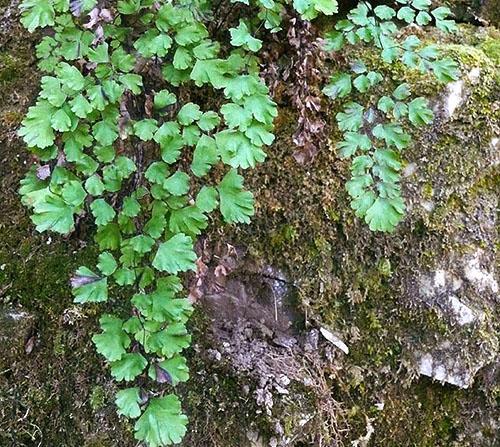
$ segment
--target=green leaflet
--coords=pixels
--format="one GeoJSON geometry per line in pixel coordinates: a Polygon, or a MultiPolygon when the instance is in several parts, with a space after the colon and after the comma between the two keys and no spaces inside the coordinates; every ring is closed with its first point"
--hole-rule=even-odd
{"type": "Polygon", "coordinates": [[[175,293],[170,290],[165,290],[160,287],[150,294],[135,294],[132,301],[141,314],[146,318],[160,323],[164,321],[180,322],[184,323],[190,315],[192,311],[192,307],[188,300],[184,298],[174,298],[175,293]]]}
{"type": "Polygon", "coordinates": [[[53,144],[55,139],[55,134],[52,128],[51,123],[52,116],[56,110],[47,100],[39,100],[36,105],[29,108],[27,116],[22,122],[22,126],[19,131],[19,135],[23,138],[28,147],[37,147],[41,149],[47,148],[53,144]]]}
{"type": "Polygon", "coordinates": [[[218,114],[213,111],[209,111],[204,113],[201,116],[198,120],[197,124],[199,128],[203,131],[208,132],[214,129],[218,126],[220,122],[220,118],[218,114]]]}
{"type": "Polygon", "coordinates": [[[448,58],[444,58],[446,59],[436,60],[430,63],[430,66],[436,77],[439,81],[446,83],[458,79],[458,66],[457,62],[448,58]]]}
{"type": "Polygon", "coordinates": [[[359,130],[362,125],[363,121],[363,117],[364,107],[357,103],[351,102],[346,105],[346,106],[343,112],[339,112],[336,116],[338,124],[340,129],[344,131],[355,131],[359,130]]]}
{"type": "Polygon", "coordinates": [[[216,141],[211,137],[204,135],[197,142],[193,155],[193,160],[191,166],[191,170],[197,177],[201,177],[207,174],[211,168],[219,159],[217,150],[216,141]]]}
{"type": "Polygon", "coordinates": [[[135,333],[135,339],[144,344],[144,349],[146,353],[153,353],[159,356],[166,357],[170,357],[181,352],[190,345],[191,339],[184,324],[180,322],[172,323],[162,330],[162,324],[150,321],[146,321],[143,328],[135,333]]]}
{"type": "Polygon", "coordinates": [[[99,269],[104,275],[109,276],[114,273],[117,267],[117,263],[113,255],[109,252],[102,252],[98,258],[99,261],[97,265],[99,269]]]}
{"type": "Polygon", "coordinates": [[[193,250],[193,244],[191,238],[182,233],[178,233],[167,241],[161,244],[160,245],[152,263],[153,267],[160,271],[165,271],[174,274],[181,272],[195,269],[195,261],[197,257],[193,250]]]}
{"type": "Polygon", "coordinates": [[[166,372],[168,373],[168,380],[171,385],[175,386],[181,382],[186,382],[189,378],[189,370],[186,363],[186,359],[179,355],[174,355],[172,358],[159,362],[156,367],[151,366],[148,373],[150,377],[154,380],[159,380],[159,373],[166,372]]]}
{"type": "Polygon", "coordinates": [[[61,107],[65,102],[67,97],[66,93],[62,89],[61,83],[58,78],[49,76],[44,76],[41,81],[42,87],[40,94],[41,97],[48,100],[49,103],[55,107],[61,107]]]}
{"type": "Polygon", "coordinates": [[[236,28],[232,28],[229,30],[231,35],[231,44],[234,46],[242,46],[248,50],[254,52],[256,52],[261,49],[262,45],[262,41],[253,37],[250,33],[247,25],[244,21],[240,20],[239,26],[236,28]]]}
{"type": "Polygon", "coordinates": [[[248,109],[233,103],[224,104],[221,108],[221,112],[224,118],[226,124],[231,128],[238,128],[242,130],[246,130],[251,123],[253,119],[252,114],[248,109]]]}
{"type": "Polygon", "coordinates": [[[187,417],[181,413],[181,406],[178,398],[174,395],[169,395],[165,397],[152,399],[146,410],[138,420],[135,425],[136,434],[135,435],[136,439],[146,442],[149,447],[158,447],[175,444],[180,442],[186,433],[187,417]]]}
{"type": "Polygon", "coordinates": [[[337,98],[341,98],[345,97],[351,93],[352,89],[352,83],[351,76],[345,73],[339,73],[334,75],[330,79],[330,83],[325,86],[322,91],[326,95],[333,99],[337,98]]]}
{"type": "Polygon", "coordinates": [[[427,101],[423,98],[416,98],[408,104],[408,116],[410,121],[416,126],[421,126],[430,124],[433,120],[434,115],[432,111],[427,107],[427,101]]]}
{"type": "Polygon", "coordinates": [[[409,145],[411,138],[403,129],[400,125],[393,123],[387,124],[379,124],[374,127],[372,133],[376,138],[384,140],[388,147],[393,146],[400,150],[403,149],[409,145]]]}
{"type": "Polygon", "coordinates": [[[104,146],[111,146],[115,141],[118,137],[118,128],[117,124],[112,122],[108,120],[102,120],[93,125],[93,135],[96,141],[100,143],[104,146]]]}
{"type": "Polygon", "coordinates": [[[211,212],[216,208],[218,204],[218,199],[217,201],[218,196],[217,191],[214,187],[203,186],[196,197],[196,206],[202,211],[207,213],[211,212]]]}
{"type": "Polygon", "coordinates": [[[157,122],[155,119],[145,119],[134,123],[134,134],[138,137],[143,141],[148,141],[153,139],[153,137],[158,129],[157,122]]]}
{"type": "Polygon", "coordinates": [[[61,62],[56,70],[57,75],[61,82],[61,84],[71,91],[75,93],[80,91],[84,88],[85,84],[85,78],[77,68],[65,62],[61,62]]]}
{"type": "Polygon", "coordinates": [[[85,267],[80,267],[76,272],[76,273],[72,280],[74,300],[76,303],[97,302],[107,301],[108,297],[107,279],[102,277],[102,279],[90,270],[85,267]]]}
{"type": "Polygon", "coordinates": [[[32,220],[36,227],[37,231],[42,232],[49,230],[63,234],[69,234],[74,228],[74,208],[64,202],[64,200],[58,196],[48,193],[44,198],[44,200],[36,203],[33,208],[33,213],[32,220]]]}
{"type": "Polygon", "coordinates": [[[115,361],[110,364],[111,368],[111,374],[116,380],[121,381],[131,381],[143,372],[147,365],[147,361],[141,354],[137,353],[124,353],[120,359],[115,361]]]}
{"type": "Polygon", "coordinates": [[[224,177],[217,187],[220,199],[220,209],[223,216],[226,221],[229,222],[250,223],[250,217],[254,214],[253,199],[252,193],[243,189],[243,177],[237,174],[236,170],[231,169],[224,177]]]}
{"type": "Polygon", "coordinates": [[[381,5],[374,8],[374,11],[377,17],[384,20],[389,20],[393,18],[396,14],[395,10],[394,9],[384,5],[381,5]]]}
{"type": "Polygon", "coordinates": [[[405,208],[402,200],[400,197],[388,199],[379,197],[375,201],[371,207],[367,209],[365,219],[372,231],[392,232],[404,215],[405,208]]]}
{"type": "Polygon", "coordinates": [[[177,171],[172,175],[166,179],[165,179],[163,183],[163,187],[171,194],[175,196],[182,196],[186,194],[189,190],[189,183],[190,179],[187,173],[181,171],[177,171]]]}
{"type": "Polygon", "coordinates": [[[102,332],[93,336],[92,339],[98,352],[104,356],[109,361],[115,361],[120,360],[125,353],[131,342],[130,338],[123,329],[123,321],[120,319],[111,315],[104,315],[99,319],[102,332]]]}
{"type": "Polygon", "coordinates": [[[140,402],[141,402],[140,391],[141,390],[137,387],[122,390],[117,393],[115,402],[117,406],[118,410],[118,414],[131,418],[136,418],[141,415],[140,402]]]}
{"type": "Polygon", "coordinates": [[[121,214],[122,214],[128,217],[135,217],[139,215],[141,210],[141,206],[138,200],[134,197],[124,197],[123,202],[121,214]]]}
{"type": "Polygon", "coordinates": [[[134,46],[140,54],[144,57],[149,58],[153,56],[165,56],[172,45],[172,41],[171,37],[166,34],[161,34],[158,30],[150,29],[143,34],[135,43],[134,46]]]}
{"type": "Polygon", "coordinates": [[[365,134],[361,134],[352,132],[347,132],[344,136],[344,140],[340,142],[336,145],[336,148],[339,149],[339,155],[343,158],[350,157],[355,154],[358,149],[365,151],[369,150],[371,148],[372,144],[371,140],[365,134]]]}
{"type": "Polygon", "coordinates": [[[200,106],[196,104],[192,103],[186,103],[179,111],[177,117],[178,123],[184,126],[189,125],[198,120],[202,117],[202,113],[200,110],[200,106]]]}
{"type": "Polygon", "coordinates": [[[254,144],[251,139],[241,132],[234,130],[225,130],[214,135],[218,152],[223,162],[234,168],[240,167],[244,169],[255,167],[257,163],[265,161],[266,155],[261,146],[254,144]]]}
{"type": "Polygon", "coordinates": [[[188,206],[176,210],[172,210],[169,222],[169,229],[174,233],[184,232],[185,234],[197,235],[201,234],[201,231],[207,227],[207,216],[196,206],[188,206]]]}
{"type": "Polygon", "coordinates": [[[317,17],[321,13],[327,15],[332,15],[338,11],[338,5],[336,0],[293,0],[293,6],[296,11],[301,15],[303,19],[307,20],[311,20],[317,17]]]}
{"type": "Polygon", "coordinates": [[[157,109],[162,109],[168,106],[173,104],[177,101],[175,95],[167,90],[162,90],[156,94],[154,98],[154,107],[157,109]]]}
{"type": "Polygon", "coordinates": [[[55,13],[53,6],[53,2],[50,0],[24,0],[20,5],[21,10],[23,11],[21,21],[24,27],[28,29],[29,32],[33,32],[36,29],[54,25],[55,13]]]}
{"type": "Polygon", "coordinates": [[[86,97],[80,94],[70,101],[71,111],[78,117],[83,119],[87,117],[93,110],[93,108],[91,104],[86,97]]]}
{"type": "Polygon", "coordinates": [[[103,199],[97,199],[92,202],[90,207],[95,218],[95,221],[98,226],[102,226],[105,225],[113,220],[116,214],[115,210],[103,199]]]}

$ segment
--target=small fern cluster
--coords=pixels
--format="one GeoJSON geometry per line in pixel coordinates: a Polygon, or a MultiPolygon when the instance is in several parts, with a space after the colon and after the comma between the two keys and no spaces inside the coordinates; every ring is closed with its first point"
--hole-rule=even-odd
{"type": "MultiPolygon", "coordinates": [[[[339,129],[344,132],[343,139],[336,146],[342,158],[352,158],[351,171],[352,177],[345,185],[352,200],[351,205],[358,217],[363,218],[373,231],[391,232],[405,215],[405,204],[401,195],[400,174],[402,168],[401,153],[411,142],[407,123],[419,127],[430,124],[433,120],[433,113],[428,107],[426,99],[421,97],[411,99],[410,85],[403,83],[394,88],[390,93],[381,95],[373,103],[363,104],[349,100],[336,116],[339,129]]],[[[431,9],[431,0],[396,0],[402,6],[398,9],[382,5],[373,8],[368,2],[361,2],[348,14],[347,19],[338,21],[334,30],[325,36],[325,50],[339,51],[347,45],[355,46],[366,45],[377,49],[383,62],[390,64],[398,62],[409,68],[425,73],[431,72],[440,81],[445,83],[457,78],[457,63],[449,58],[442,58],[436,45],[424,45],[416,35],[408,34],[401,43],[397,38],[398,28],[395,21],[421,26],[433,23],[444,32],[454,32],[456,27],[453,20],[448,19],[452,11],[445,7],[431,9]]],[[[388,91],[381,88],[384,79],[380,72],[370,69],[369,64],[361,59],[351,60],[351,73],[341,72],[332,75],[329,83],[322,91],[332,99],[351,98],[355,93],[359,94],[388,91]]]]}

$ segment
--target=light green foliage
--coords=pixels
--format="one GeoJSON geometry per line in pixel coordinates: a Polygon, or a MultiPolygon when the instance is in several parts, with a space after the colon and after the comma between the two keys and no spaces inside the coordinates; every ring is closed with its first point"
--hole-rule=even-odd
{"type": "MultiPolygon", "coordinates": [[[[93,0],[71,2],[56,0],[26,0],[21,3],[23,24],[31,31],[49,26],[55,31],[42,39],[36,50],[40,68],[44,73],[38,102],[30,108],[19,132],[30,150],[47,164],[30,170],[20,188],[23,204],[33,209],[32,219],[40,232],[49,230],[64,234],[74,231],[76,218],[92,218],[97,228],[95,238],[100,250],[95,271],[81,266],[71,280],[76,303],[115,301],[114,291],[122,285],[134,290],[130,300],[131,316],[104,315],[100,320],[101,331],[92,338],[98,352],[106,358],[113,378],[119,382],[140,383],[117,392],[116,401],[118,413],[136,420],[134,437],[152,447],[180,442],[186,431],[187,418],[182,414],[180,402],[173,394],[154,395],[146,379],[172,387],[190,378],[183,352],[192,342],[185,324],[194,309],[182,293],[181,281],[176,275],[196,268],[195,238],[208,226],[208,214],[220,209],[224,221],[248,223],[253,212],[253,195],[243,189],[243,177],[235,170],[253,167],[265,159],[264,147],[273,143],[273,121],[278,111],[258,73],[254,55],[262,46],[255,20],[241,20],[229,33],[234,50],[219,56],[220,43],[211,40],[196,3],[137,0],[120,0],[110,10],[100,38],[96,39],[96,25],[83,18],[97,3],[93,0]],[[212,89],[222,102],[221,110],[209,110],[206,105],[183,100],[176,89],[184,83],[212,89]],[[167,85],[164,89],[144,91],[142,63],[163,74],[167,85]],[[218,184],[208,186],[206,177],[214,166],[226,173],[218,184]],[[161,156],[142,167],[143,152],[161,156]],[[146,103],[146,116],[128,113],[146,103]]],[[[275,31],[279,25],[282,5],[263,1],[258,5],[266,28],[275,31]]],[[[314,1],[310,5],[315,12],[333,10],[333,2],[314,1]]]]}
{"type": "Polygon", "coordinates": [[[246,49],[250,51],[256,52],[261,49],[262,45],[262,41],[253,37],[250,33],[247,25],[244,21],[240,20],[239,27],[230,29],[231,39],[231,44],[234,46],[242,46],[246,49]]]}
{"type": "Polygon", "coordinates": [[[53,145],[55,138],[55,134],[51,124],[51,119],[56,109],[47,101],[39,100],[36,105],[29,108],[28,113],[22,124],[23,125],[18,134],[23,137],[26,144],[30,147],[43,149],[53,145]]]}
{"type": "Polygon", "coordinates": [[[104,275],[109,276],[114,273],[117,267],[117,263],[115,259],[111,253],[109,252],[102,252],[99,256],[99,261],[97,265],[99,269],[104,275]]]}
{"type": "MultiPolygon", "coordinates": [[[[339,129],[344,132],[343,140],[336,144],[339,156],[352,159],[351,178],[346,185],[356,216],[363,218],[373,231],[391,232],[404,217],[405,207],[400,185],[401,153],[411,142],[408,124],[418,127],[430,124],[434,117],[424,98],[412,98],[409,86],[405,83],[395,86],[389,85],[390,93],[382,93],[387,87],[380,72],[367,68],[368,62],[354,59],[350,66],[352,73],[338,72],[331,76],[329,84],[324,87],[323,92],[332,99],[348,98],[348,102],[336,116],[339,129]],[[357,93],[370,93],[369,103],[363,106],[357,93]]],[[[369,2],[362,1],[347,14],[347,19],[338,21],[335,25],[335,30],[325,36],[325,49],[329,51],[339,51],[346,45],[369,45],[378,48],[382,61],[392,63],[398,60],[409,68],[425,73],[432,72],[439,81],[446,82],[457,78],[457,63],[449,59],[440,57],[438,49],[432,45],[423,45],[419,38],[413,34],[405,33],[405,38],[400,42],[395,19],[413,25],[422,26],[433,24],[445,32],[453,32],[456,28],[453,21],[449,19],[450,9],[443,7],[433,9],[431,0],[398,0],[394,5],[380,5],[373,8],[369,2]]]]}
{"type": "Polygon", "coordinates": [[[53,2],[53,0],[26,0],[21,3],[20,7],[23,12],[21,22],[30,32],[33,32],[36,28],[54,25],[55,13],[53,2]]]}
{"type": "Polygon", "coordinates": [[[319,14],[332,15],[338,11],[338,5],[337,0],[293,0],[293,7],[304,19],[309,20],[316,18],[319,14]]]}
{"type": "Polygon", "coordinates": [[[76,271],[75,278],[82,280],[82,286],[78,283],[73,289],[73,293],[75,297],[75,302],[81,303],[106,301],[108,298],[107,281],[106,277],[102,279],[89,269],[85,267],[81,267],[76,271]]]}
{"type": "Polygon", "coordinates": [[[195,269],[194,261],[196,260],[196,255],[193,250],[193,243],[189,237],[182,233],[178,233],[167,241],[161,244],[160,245],[154,258],[152,264],[157,270],[175,274],[181,272],[195,269]]]}
{"type": "Polygon", "coordinates": [[[157,380],[158,372],[164,372],[168,373],[169,380],[174,386],[181,382],[186,382],[189,378],[189,371],[186,363],[186,359],[180,355],[175,355],[175,356],[167,360],[162,361],[158,363],[156,367],[151,367],[149,371],[149,375],[153,380],[157,380]],[[161,370],[157,369],[161,367],[161,370]]]}
{"type": "Polygon", "coordinates": [[[94,216],[95,221],[98,226],[105,225],[114,219],[116,213],[114,209],[103,199],[98,199],[93,201],[90,207],[94,216]]]}
{"type": "Polygon", "coordinates": [[[92,339],[98,352],[104,356],[109,361],[115,361],[120,360],[125,353],[131,342],[130,338],[125,332],[123,328],[123,321],[120,319],[111,315],[103,315],[100,320],[100,324],[102,332],[93,336],[92,339]]]}
{"type": "Polygon", "coordinates": [[[233,222],[248,223],[254,212],[253,203],[253,193],[243,190],[243,177],[237,174],[236,170],[234,170],[229,171],[220,183],[217,188],[219,192],[221,212],[227,222],[233,222]]]}
{"type": "Polygon", "coordinates": [[[172,394],[161,398],[152,399],[147,408],[135,424],[136,435],[136,439],[146,442],[149,447],[158,447],[180,443],[186,432],[187,417],[181,413],[181,406],[178,397],[172,394]]]}
{"type": "Polygon", "coordinates": [[[124,353],[120,359],[111,363],[111,374],[116,380],[121,381],[130,381],[134,380],[137,376],[141,374],[147,365],[147,361],[143,355],[136,353],[124,353]]]}
{"type": "Polygon", "coordinates": [[[141,400],[140,395],[140,389],[137,387],[120,390],[116,396],[116,403],[118,410],[117,410],[119,414],[130,418],[138,418],[141,414],[140,404],[141,400]]]}

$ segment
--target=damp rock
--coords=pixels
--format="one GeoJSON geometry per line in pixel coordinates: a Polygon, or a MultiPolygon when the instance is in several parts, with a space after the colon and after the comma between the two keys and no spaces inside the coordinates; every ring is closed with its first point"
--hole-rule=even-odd
{"type": "Polygon", "coordinates": [[[462,107],[467,101],[471,95],[474,87],[479,84],[481,80],[482,72],[480,67],[473,67],[468,72],[464,73],[463,77],[446,85],[444,92],[441,96],[441,99],[437,102],[434,110],[438,116],[441,116],[445,119],[455,119],[460,112],[462,107]]]}
{"type": "Polygon", "coordinates": [[[498,282],[495,276],[494,265],[488,267],[484,264],[489,262],[481,259],[486,257],[483,250],[478,250],[466,258],[463,263],[463,270],[465,278],[468,281],[481,293],[488,292],[497,295],[499,290],[498,282]]]}
{"type": "Polygon", "coordinates": [[[428,274],[423,276],[419,279],[420,289],[420,298],[423,303],[432,308],[439,314],[445,318],[452,324],[466,325],[482,321],[484,317],[484,312],[476,308],[472,305],[467,303],[474,301],[474,296],[470,294],[467,297],[467,292],[464,286],[464,281],[467,276],[460,277],[449,271],[442,269],[438,269],[428,274]]]}
{"type": "Polygon", "coordinates": [[[478,371],[489,363],[494,359],[495,354],[493,351],[486,355],[478,349],[476,355],[471,355],[467,350],[463,350],[460,345],[454,345],[447,341],[435,347],[432,352],[417,353],[416,357],[418,365],[418,370],[420,374],[431,378],[437,381],[450,384],[465,389],[471,386],[478,371]]]}
{"type": "Polygon", "coordinates": [[[266,443],[264,439],[258,431],[255,430],[251,430],[247,432],[247,438],[249,442],[249,447],[266,447],[266,443]]]}
{"type": "Polygon", "coordinates": [[[498,285],[496,279],[494,255],[480,249],[476,249],[465,255],[451,253],[439,263],[435,270],[420,275],[410,296],[412,304],[424,315],[436,314],[442,324],[440,332],[421,328],[420,336],[409,342],[407,347],[414,352],[414,364],[418,374],[429,377],[441,383],[447,383],[465,389],[471,387],[478,372],[484,367],[495,364],[499,350],[499,342],[494,320],[495,308],[498,302],[498,285]]]}
{"type": "Polygon", "coordinates": [[[445,110],[447,117],[451,118],[455,113],[456,109],[464,102],[464,80],[458,80],[447,85],[447,94],[444,101],[445,105],[445,110]]]}

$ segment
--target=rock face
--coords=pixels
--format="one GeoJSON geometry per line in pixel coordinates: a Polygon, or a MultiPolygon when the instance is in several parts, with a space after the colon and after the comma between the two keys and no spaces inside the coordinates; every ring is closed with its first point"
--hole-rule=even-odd
{"type": "Polygon", "coordinates": [[[442,336],[430,334],[414,345],[415,355],[419,373],[437,380],[464,388],[471,386],[477,372],[482,368],[497,361],[499,351],[494,314],[499,299],[493,253],[486,254],[482,249],[449,262],[447,269],[441,268],[420,277],[417,281],[416,292],[411,298],[414,304],[433,309],[450,328],[454,328],[453,333],[442,336]],[[426,347],[421,352],[422,342],[426,347]]]}
{"type": "MultiPolygon", "coordinates": [[[[339,135],[334,122],[336,103],[323,105],[330,140],[309,165],[298,165],[293,156],[297,116],[290,104],[280,102],[276,141],[265,164],[247,175],[246,184],[256,193],[256,216],[250,226],[213,231],[199,245],[200,260],[198,276],[186,279],[197,310],[193,322],[194,345],[190,353],[191,381],[180,390],[192,423],[185,447],[290,447],[352,445],[441,447],[492,447],[500,444],[498,397],[500,376],[498,332],[500,328],[497,261],[499,128],[499,33],[497,29],[462,24],[459,35],[446,38],[438,34],[442,49],[460,62],[462,78],[446,87],[395,66],[386,68],[385,79],[410,82],[416,94],[430,97],[436,116],[434,126],[414,135],[414,145],[406,153],[404,193],[409,209],[407,218],[392,235],[373,234],[353,216],[344,187],[349,168],[328,146],[334,147],[339,135]]],[[[21,447],[39,445],[99,447],[134,446],[130,426],[116,416],[113,401],[115,386],[90,341],[101,308],[73,306],[67,280],[77,266],[95,262],[91,233],[83,221],[77,233],[66,239],[35,234],[15,192],[29,160],[14,132],[36,92],[39,75],[34,67],[32,41],[17,24],[16,2],[0,2],[0,82],[3,98],[0,104],[0,267],[0,363],[0,445],[21,447]]],[[[495,1],[452,1],[463,19],[478,24],[475,15],[494,25],[495,1]]]]}
{"type": "MultiPolygon", "coordinates": [[[[203,244],[202,257],[198,264],[200,274],[192,281],[191,296],[198,297],[198,305],[209,322],[203,349],[199,345],[195,348],[204,358],[205,364],[214,371],[244,379],[241,391],[255,412],[246,429],[246,436],[238,438],[238,446],[288,446],[314,432],[314,426],[323,423],[327,409],[339,410],[330,416],[340,425],[342,417],[339,404],[331,397],[323,399],[321,408],[309,395],[316,394],[321,380],[312,369],[332,366],[333,359],[339,356],[323,339],[319,341],[318,330],[305,330],[303,316],[297,310],[297,297],[296,287],[282,271],[271,266],[261,264],[246,251],[225,243],[211,246],[206,239],[203,244]],[[271,429],[271,433],[262,433],[262,428],[255,421],[264,417],[271,429]]],[[[337,434],[332,432],[331,439],[337,439],[337,434]]]]}
{"type": "Polygon", "coordinates": [[[500,12],[496,0],[452,0],[448,2],[455,14],[456,18],[460,21],[471,22],[476,24],[498,26],[500,22],[500,12]]]}

